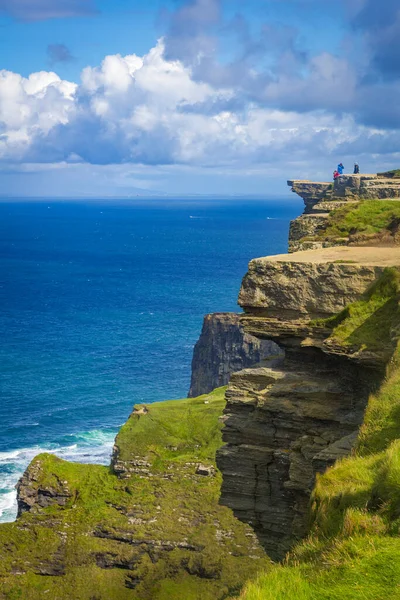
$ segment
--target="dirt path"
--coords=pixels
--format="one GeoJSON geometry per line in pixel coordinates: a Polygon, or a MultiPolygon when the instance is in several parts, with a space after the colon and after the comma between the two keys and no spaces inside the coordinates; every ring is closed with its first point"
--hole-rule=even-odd
{"type": "Polygon", "coordinates": [[[400,266],[400,247],[354,247],[340,246],[338,247],[314,250],[302,251],[291,254],[283,254],[265,257],[262,257],[262,260],[273,262],[288,262],[319,263],[333,262],[337,261],[354,262],[363,265],[392,266],[400,266]]]}

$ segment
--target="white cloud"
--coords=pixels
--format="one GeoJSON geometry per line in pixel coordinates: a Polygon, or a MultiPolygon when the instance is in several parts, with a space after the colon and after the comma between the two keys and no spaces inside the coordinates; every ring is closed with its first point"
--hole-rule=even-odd
{"type": "Polygon", "coordinates": [[[308,95],[315,110],[300,112],[289,107],[278,109],[254,102],[243,103],[240,92],[233,86],[229,89],[195,80],[189,67],[178,60],[166,60],[161,41],[143,57],[114,55],[105,57],[100,66],[84,68],[79,85],[63,80],[54,72],[36,72],[26,78],[8,71],[0,71],[0,159],[9,163],[89,163],[102,165],[113,164],[181,165],[246,169],[260,164],[281,165],[317,160],[323,155],[329,157],[340,150],[342,156],[346,155],[346,146],[357,149],[357,140],[362,140],[370,152],[381,146],[385,133],[356,124],[352,116],[319,110],[321,99],[338,88],[338,78],[343,86],[343,93],[348,99],[354,92],[354,75],[345,63],[326,53],[312,59],[308,80],[299,77],[297,82],[282,78],[266,87],[265,96],[271,98],[308,95]]]}
{"type": "Polygon", "coordinates": [[[23,158],[24,154],[38,134],[45,134],[58,124],[67,123],[70,117],[70,113],[74,108],[75,93],[77,86],[71,82],[63,81],[55,73],[49,72],[32,73],[27,79],[17,74],[2,69],[0,73],[0,124],[1,128],[0,145],[0,159],[23,158]]]}

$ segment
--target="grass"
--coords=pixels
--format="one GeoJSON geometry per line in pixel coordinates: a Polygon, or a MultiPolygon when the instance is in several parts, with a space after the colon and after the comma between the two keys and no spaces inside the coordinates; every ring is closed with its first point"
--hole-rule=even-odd
{"type": "Polygon", "coordinates": [[[376,234],[383,230],[388,230],[392,226],[393,222],[400,218],[400,204],[394,201],[368,200],[359,203],[355,206],[352,204],[337,209],[330,213],[325,231],[320,234],[320,237],[327,238],[342,238],[357,234],[376,234]]]}
{"type": "Polygon", "coordinates": [[[350,238],[354,243],[367,241],[372,245],[379,235],[386,234],[388,237],[396,229],[400,220],[400,202],[380,200],[366,200],[356,203],[350,203],[346,206],[340,207],[330,212],[325,226],[314,236],[307,236],[299,241],[336,241],[341,240],[345,242],[350,238]]]}
{"type": "Polygon", "coordinates": [[[70,497],[65,507],[53,506],[24,514],[14,523],[0,525],[0,598],[28,600],[110,600],[219,600],[238,593],[249,576],[269,567],[270,561],[256,543],[250,527],[236,520],[229,509],[219,506],[221,477],[218,471],[212,476],[195,475],[196,465],[200,463],[215,467],[215,451],[221,444],[221,416],[224,405],[224,387],[208,395],[197,398],[147,405],[147,411],[134,412],[117,437],[120,461],[125,461],[128,467],[139,460],[149,464],[147,476],[144,472],[131,473],[128,479],[120,479],[108,467],[70,463],[50,454],[39,455],[30,465],[30,471],[36,473],[33,489],[48,490],[69,489],[70,497]],[[47,572],[57,564],[62,564],[64,574],[55,576],[47,572]]]}
{"type": "Polygon", "coordinates": [[[337,315],[324,320],[318,320],[313,323],[333,329],[329,340],[346,347],[350,347],[359,350],[379,351],[384,353],[388,360],[394,350],[400,327],[400,311],[399,307],[400,295],[400,272],[395,268],[386,268],[380,278],[371,286],[362,299],[349,305],[337,315]]]}
{"type": "Polygon", "coordinates": [[[400,177],[400,169],[396,169],[385,172],[379,173],[378,172],[378,177],[398,178],[400,177]]]}

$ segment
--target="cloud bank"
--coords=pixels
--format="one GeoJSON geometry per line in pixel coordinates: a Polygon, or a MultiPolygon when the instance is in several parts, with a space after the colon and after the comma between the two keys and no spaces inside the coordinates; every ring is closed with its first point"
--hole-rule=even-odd
{"type": "MultiPolygon", "coordinates": [[[[299,31],[282,23],[264,23],[255,31],[241,14],[225,20],[219,0],[192,0],[169,15],[166,35],[145,55],[107,55],[99,66],[84,68],[79,84],[63,80],[54,72],[33,73],[27,78],[8,71],[0,71],[0,159],[3,170],[9,164],[14,169],[26,164],[148,165],[154,167],[173,165],[211,169],[259,169],[266,165],[276,173],[300,175],[305,166],[323,160],[332,165],[346,157],[384,166],[399,160],[400,82],[397,76],[400,62],[400,12],[395,1],[390,0],[378,11],[373,0],[350,0],[347,29],[353,34],[342,52],[312,52],[302,45],[299,31]],[[226,40],[235,48],[229,59],[221,60],[221,49],[226,40]]],[[[62,45],[51,49],[54,62],[70,59],[69,50],[62,45]]],[[[57,3],[58,9],[74,8],[72,1],[57,3]]],[[[34,6],[50,11],[50,4],[43,0],[34,6]]],[[[29,2],[21,0],[14,7],[24,7],[29,2]]]]}

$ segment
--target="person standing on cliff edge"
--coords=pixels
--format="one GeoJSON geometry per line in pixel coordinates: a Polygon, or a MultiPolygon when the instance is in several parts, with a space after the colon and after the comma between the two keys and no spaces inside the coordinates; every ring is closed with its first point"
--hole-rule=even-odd
{"type": "Polygon", "coordinates": [[[354,165],[354,174],[359,174],[359,166],[357,162],[354,165]]]}
{"type": "Polygon", "coordinates": [[[344,167],[342,163],[340,163],[337,168],[337,170],[339,174],[339,175],[343,175],[344,167]]]}

